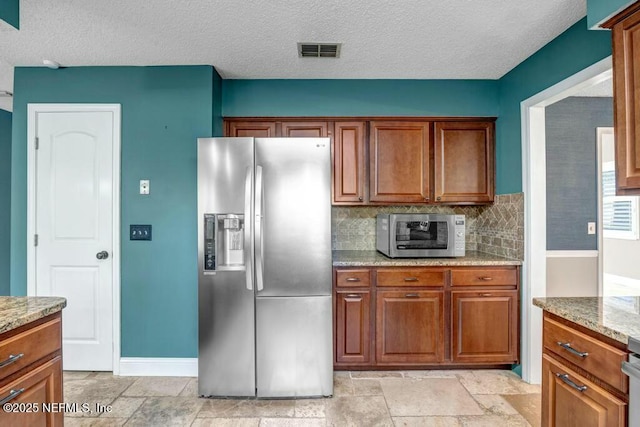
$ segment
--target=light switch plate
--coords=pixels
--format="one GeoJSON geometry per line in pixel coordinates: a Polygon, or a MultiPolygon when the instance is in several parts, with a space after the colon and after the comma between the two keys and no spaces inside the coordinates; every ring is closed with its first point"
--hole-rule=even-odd
{"type": "Polygon", "coordinates": [[[594,222],[588,222],[588,234],[591,235],[596,234],[596,223],[594,222]]]}
{"type": "Polygon", "coordinates": [[[150,181],[148,180],[140,180],[140,194],[143,195],[148,195],[150,192],[150,181]]]}
{"type": "Polygon", "coordinates": [[[148,241],[152,240],[152,225],[130,225],[130,240],[148,240],[148,241]]]}

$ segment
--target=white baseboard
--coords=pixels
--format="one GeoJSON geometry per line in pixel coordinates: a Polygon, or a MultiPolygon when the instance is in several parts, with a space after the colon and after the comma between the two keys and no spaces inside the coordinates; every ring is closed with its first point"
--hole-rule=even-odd
{"type": "Polygon", "coordinates": [[[598,250],[547,250],[546,253],[547,258],[569,258],[598,257],[598,250]]]}
{"type": "Polygon", "coordinates": [[[198,358],[127,358],[123,357],[120,360],[119,376],[163,376],[198,377],[198,358]]]}

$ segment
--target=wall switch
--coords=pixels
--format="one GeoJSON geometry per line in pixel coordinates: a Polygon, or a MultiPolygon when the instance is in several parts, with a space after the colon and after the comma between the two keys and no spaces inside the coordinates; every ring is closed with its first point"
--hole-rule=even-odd
{"type": "Polygon", "coordinates": [[[130,225],[130,240],[148,240],[148,241],[152,240],[152,225],[130,225]]]}
{"type": "Polygon", "coordinates": [[[594,222],[588,222],[588,234],[591,235],[596,234],[596,223],[594,222]]]}
{"type": "Polygon", "coordinates": [[[150,181],[148,180],[140,180],[140,194],[143,195],[148,195],[150,192],[150,181]]]}

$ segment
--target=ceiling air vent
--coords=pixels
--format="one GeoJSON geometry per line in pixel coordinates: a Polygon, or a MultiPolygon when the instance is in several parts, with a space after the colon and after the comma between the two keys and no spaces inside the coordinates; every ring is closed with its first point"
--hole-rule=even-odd
{"type": "Polygon", "coordinates": [[[338,58],[340,54],[341,43],[321,43],[299,42],[298,45],[298,53],[299,57],[315,57],[338,58]]]}

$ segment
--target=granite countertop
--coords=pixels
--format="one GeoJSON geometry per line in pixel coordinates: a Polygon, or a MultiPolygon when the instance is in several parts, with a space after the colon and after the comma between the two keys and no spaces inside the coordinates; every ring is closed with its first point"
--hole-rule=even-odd
{"type": "Polygon", "coordinates": [[[18,297],[0,296],[0,333],[6,332],[28,323],[42,318],[62,310],[66,305],[66,299],[59,297],[18,297]]]}
{"type": "Polygon", "coordinates": [[[629,336],[640,338],[640,296],[617,296],[613,297],[571,297],[533,298],[533,304],[553,314],[611,338],[627,345],[629,336]]]}
{"type": "Polygon", "coordinates": [[[343,267],[354,266],[483,266],[506,265],[521,265],[522,261],[481,252],[471,251],[467,251],[465,257],[449,258],[390,258],[377,251],[368,250],[335,250],[333,253],[333,266],[343,267]]]}

